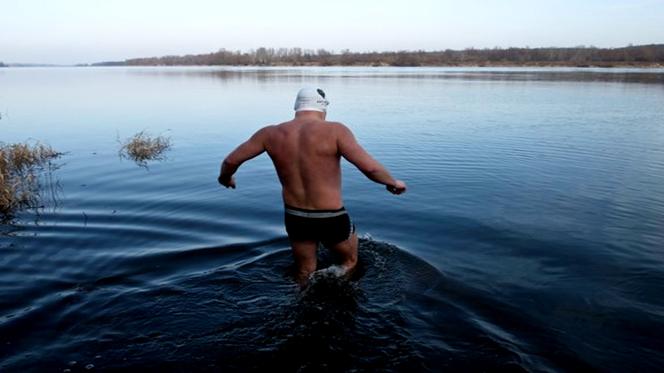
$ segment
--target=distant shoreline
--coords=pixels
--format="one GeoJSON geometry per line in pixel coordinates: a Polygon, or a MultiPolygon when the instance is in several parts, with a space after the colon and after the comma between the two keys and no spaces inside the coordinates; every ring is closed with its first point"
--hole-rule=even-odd
{"type": "Polygon", "coordinates": [[[275,64],[267,65],[253,64],[231,65],[207,65],[185,64],[170,64],[138,65],[120,64],[122,65],[109,65],[96,63],[87,65],[76,65],[73,67],[197,67],[195,66],[204,67],[365,67],[369,68],[400,67],[409,67],[414,68],[421,67],[425,68],[438,67],[444,68],[446,67],[497,68],[517,68],[521,67],[528,68],[553,68],[557,67],[576,68],[600,68],[604,69],[619,68],[634,68],[659,69],[664,68],[664,63],[658,63],[654,64],[646,63],[641,64],[637,63],[625,64],[618,63],[604,64],[583,64],[579,65],[567,64],[457,64],[423,65],[394,65],[384,64],[380,65],[376,64],[367,64],[363,65],[359,64],[347,65],[336,64],[332,65],[308,64],[275,64]]]}
{"type": "Polygon", "coordinates": [[[308,64],[276,64],[268,65],[250,64],[232,65],[228,64],[224,65],[177,64],[155,64],[135,65],[112,63],[94,63],[92,64],[60,65],[46,64],[6,64],[0,67],[8,69],[17,68],[73,68],[108,67],[261,67],[265,68],[274,67],[351,67],[382,68],[389,67],[432,68],[436,67],[445,68],[509,68],[576,68],[583,69],[587,68],[598,69],[622,69],[626,68],[643,69],[660,69],[664,68],[664,63],[651,64],[647,63],[635,63],[625,64],[621,63],[609,64],[584,64],[580,65],[566,64],[464,64],[426,65],[404,66],[367,64],[367,65],[354,64],[352,65],[330,65],[308,64]]]}
{"type": "MultiPolygon", "coordinates": [[[[129,59],[122,61],[109,61],[86,64],[68,65],[77,67],[100,66],[106,67],[123,66],[236,66],[259,67],[323,67],[328,66],[349,67],[539,67],[602,68],[664,68],[664,43],[616,48],[577,47],[567,48],[510,48],[476,49],[427,51],[352,52],[347,49],[337,53],[323,49],[316,50],[297,48],[260,48],[248,51],[231,51],[223,49],[213,53],[177,56],[178,55],[129,59]]],[[[48,64],[9,64],[0,62],[0,67],[56,67],[48,64]]]]}
{"type": "Polygon", "coordinates": [[[222,50],[213,53],[179,56],[168,56],[131,59],[96,63],[91,66],[224,66],[228,65],[251,66],[286,66],[290,67],[307,66],[367,66],[383,67],[387,66],[404,67],[573,67],[598,67],[602,68],[621,67],[664,67],[664,44],[654,44],[619,48],[576,47],[572,48],[509,48],[477,49],[430,51],[353,52],[346,50],[336,53],[324,49],[312,50],[297,48],[260,48],[246,52],[222,50]]]}

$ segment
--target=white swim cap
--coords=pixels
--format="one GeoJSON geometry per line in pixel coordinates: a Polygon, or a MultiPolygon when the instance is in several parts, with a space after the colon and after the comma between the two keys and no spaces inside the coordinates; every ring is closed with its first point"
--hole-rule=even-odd
{"type": "Polygon", "coordinates": [[[297,95],[294,106],[295,112],[308,110],[313,111],[317,111],[325,113],[327,107],[330,103],[325,98],[325,93],[322,89],[318,88],[305,87],[300,90],[297,95]]]}

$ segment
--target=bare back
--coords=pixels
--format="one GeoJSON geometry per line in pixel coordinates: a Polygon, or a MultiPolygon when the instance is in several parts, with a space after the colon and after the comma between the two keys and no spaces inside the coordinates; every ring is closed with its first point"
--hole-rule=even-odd
{"type": "Polygon", "coordinates": [[[297,207],[309,209],[336,209],[342,207],[340,160],[341,155],[338,145],[338,136],[340,124],[315,118],[296,118],[290,121],[270,127],[265,140],[265,148],[273,162],[282,186],[283,199],[286,204],[297,207]]]}
{"type": "Polygon", "coordinates": [[[266,151],[272,160],[282,185],[282,194],[285,203],[294,207],[315,210],[337,209],[342,208],[340,158],[344,158],[354,165],[370,179],[375,182],[386,186],[391,193],[400,194],[405,191],[405,184],[393,178],[385,168],[368,154],[357,142],[351,131],[341,123],[324,121],[324,113],[306,111],[297,114],[293,120],[279,124],[262,128],[234,150],[224,159],[218,180],[223,186],[235,188],[234,174],[243,162],[253,158],[266,151]]]}

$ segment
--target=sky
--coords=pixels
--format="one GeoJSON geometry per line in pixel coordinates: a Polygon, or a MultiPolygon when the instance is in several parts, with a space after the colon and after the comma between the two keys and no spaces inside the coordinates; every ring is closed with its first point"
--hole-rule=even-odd
{"type": "Polygon", "coordinates": [[[248,51],[260,47],[317,49],[362,51],[463,49],[468,48],[578,46],[616,47],[664,42],[664,0],[464,0],[283,0],[279,1],[235,0],[0,0],[0,61],[7,63],[35,63],[68,64],[123,60],[127,58],[206,53],[223,49],[248,51]]]}

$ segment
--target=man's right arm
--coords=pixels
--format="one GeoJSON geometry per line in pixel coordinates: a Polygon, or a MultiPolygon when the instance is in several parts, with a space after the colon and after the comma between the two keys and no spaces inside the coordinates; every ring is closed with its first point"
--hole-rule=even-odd
{"type": "Polygon", "coordinates": [[[338,129],[337,144],[340,154],[347,160],[354,165],[366,176],[371,180],[377,183],[385,185],[387,190],[394,194],[400,194],[406,191],[406,186],[404,182],[393,178],[390,174],[388,170],[377,161],[358,143],[353,134],[346,126],[339,124],[338,129]]]}
{"type": "Polygon", "coordinates": [[[233,175],[237,170],[241,164],[248,160],[257,156],[266,150],[265,143],[270,126],[268,126],[259,130],[249,139],[235,149],[226,157],[222,163],[218,182],[227,188],[234,188],[236,187],[233,175]]]}

